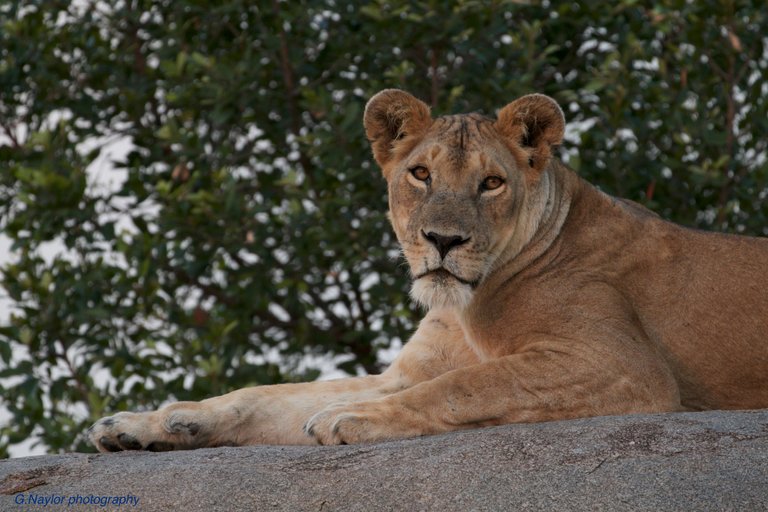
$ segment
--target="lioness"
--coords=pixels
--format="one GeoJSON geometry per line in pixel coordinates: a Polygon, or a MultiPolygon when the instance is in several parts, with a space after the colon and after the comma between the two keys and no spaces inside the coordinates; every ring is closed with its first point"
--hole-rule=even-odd
{"type": "Polygon", "coordinates": [[[97,422],[89,430],[90,439],[100,451],[185,449],[219,445],[360,443],[516,422],[533,422],[600,415],[711,409],[768,408],[768,240],[694,231],[666,222],[638,204],[606,195],[578,177],[552,155],[564,134],[564,115],[553,99],[539,94],[524,96],[501,109],[495,121],[475,114],[431,118],[427,105],[401,90],[384,90],[369,100],[364,117],[365,130],[388,184],[391,221],[413,275],[412,297],[430,310],[391,367],[381,375],[321,382],[248,388],[199,402],[181,402],[147,413],[120,413],[97,422]]]}

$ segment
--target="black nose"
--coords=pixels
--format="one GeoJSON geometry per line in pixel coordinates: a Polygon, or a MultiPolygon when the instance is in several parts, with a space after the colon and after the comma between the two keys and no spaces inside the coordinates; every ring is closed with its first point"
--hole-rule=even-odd
{"type": "Polygon", "coordinates": [[[439,234],[433,232],[425,233],[422,231],[423,236],[437,248],[442,260],[453,248],[454,248],[462,245],[469,241],[469,238],[464,238],[456,235],[452,236],[447,236],[439,234]]]}

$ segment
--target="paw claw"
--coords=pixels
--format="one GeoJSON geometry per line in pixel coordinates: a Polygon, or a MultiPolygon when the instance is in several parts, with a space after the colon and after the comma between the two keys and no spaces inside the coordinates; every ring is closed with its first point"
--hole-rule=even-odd
{"type": "Polygon", "coordinates": [[[115,452],[122,451],[122,448],[107,437],[104,436],[99,439],[99,443],[109,452],[115,452]]]}
{"type": "Polygon", "coordinates": [[[170,431],[173,433],[185,433],[189,435],[194,436],[199,432],[201,427],[198,423],[192,422],[175,422],[170,425],[170,431]]]}
{"type": "Polygon", "coordinates": [[[134,437],[126,433],[122,433],[117,436],[119,444],[126,450],[141,450],[142,446],[140,442],[134,437]]]}
{"type": "Polygon", "coordinates": [[[147,451],[156,452],[173,451],[175,446],[171,443],[159,441],[155,441],[148,444],[146,448],[147,451]]]}

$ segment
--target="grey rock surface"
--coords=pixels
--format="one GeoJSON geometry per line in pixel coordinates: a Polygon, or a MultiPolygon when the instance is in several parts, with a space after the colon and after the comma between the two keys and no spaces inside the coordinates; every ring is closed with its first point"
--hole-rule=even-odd
{"type": "Polygon", "coordinates": [[[519,424],[369,445],[332,447],[287,447],[265,446],[158,453],[76,454],[22,458],[0,461],[0,511],[45,510],[325,511],[401,511],[542,510],[753,511],[768,510],[768,410],[606,417],[537,424],[519,424]],[[137,503],[118,500],[130,495],[137,503]],[[81,499],[68,506],[70,498],[81,499]]]}

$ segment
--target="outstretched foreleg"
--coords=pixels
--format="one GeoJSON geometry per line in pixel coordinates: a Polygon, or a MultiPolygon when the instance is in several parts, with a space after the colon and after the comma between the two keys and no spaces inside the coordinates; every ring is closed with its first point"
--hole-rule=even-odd
{"type": "Polygon", "coordinates": [[[317,444],[317,439],[305,432],[305,425],[314,414],[328,407],[376,399],[401,391],[455,369],[477,363],[477,358],[465,342],[463,334],[456,320],[448,313],[433,312],[427,315],[414,335],[391,366],[381,375],[360,377],[318,382],[264,386],[243,389],[199,402],[180,402],[171,404],[156,411],[140,413],[124,412],[99,420],[88,431],[89,440],[101,451],[141,450],[160,451],[229,445],[274,444],[317,444]]]}

